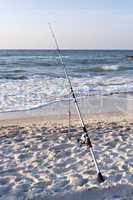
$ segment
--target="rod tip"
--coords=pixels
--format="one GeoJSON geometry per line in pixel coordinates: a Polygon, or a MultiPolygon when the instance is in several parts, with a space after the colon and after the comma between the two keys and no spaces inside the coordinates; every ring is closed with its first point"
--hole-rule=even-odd
{"type": "Polygon", "coordinates": [[[100,183],[104,182],[105,181],[101,173],[102,172],[99,172],[97,177],[97,181],[100,183]]]}

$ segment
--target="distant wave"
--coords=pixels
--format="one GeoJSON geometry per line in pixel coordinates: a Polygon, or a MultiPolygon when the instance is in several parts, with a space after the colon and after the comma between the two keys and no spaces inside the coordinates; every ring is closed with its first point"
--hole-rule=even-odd
{"type": "Polygon", "coordinates": [[[15,80],[23,80],[28,79],[28,77],[23,75],[9,74],[7,74],[3,76],[0,76],[0,79],[15,80]]]}
{"type": "Polygon", "coordinates": [[[113,60],[101,59],[86,59],[80,58],[82,59],[77,58],[79,59],[75,58],[77,59],[70,58],[69,61],[72,63],[84,65],[86,65],[90,64],[88,65],[93,64],[91,65],[100,64],[106,64],[104,63],[109,64],[113,64],[114,63],[113,60]]]}
{"type": "Polygon", "coordinates": [[[119,65],[102,65],[104,66],[90,67],[81,67],[77,69],[75,69],[75,72],[83,73],[88,72],[106,72],[117,71],[132,70],[133,70],[133,67],[123,67],[119,65]]]}

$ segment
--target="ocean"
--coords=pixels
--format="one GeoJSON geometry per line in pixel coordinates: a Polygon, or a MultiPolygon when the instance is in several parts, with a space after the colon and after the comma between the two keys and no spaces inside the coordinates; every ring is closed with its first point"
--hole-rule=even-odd
{"type": "MultiPolygon", "coordinates": [[[[57,101],[67,100],[69,95],[69,88],[68,83],[66,79],[64,71],[57,54],[56,50],[0,50],[0,112],[4,112],[34,109],[43,106],[47,105],[50,103],[57,101]]],[[[128,93],[133,93],[133,60],[129,60],[126,56],[133,55],[133,51],[125,50],[62,50],[62,55],[67,68],[68,73],[77,96],[79,98],[83,96],[94,95],[108,95],[128,93]]]]}

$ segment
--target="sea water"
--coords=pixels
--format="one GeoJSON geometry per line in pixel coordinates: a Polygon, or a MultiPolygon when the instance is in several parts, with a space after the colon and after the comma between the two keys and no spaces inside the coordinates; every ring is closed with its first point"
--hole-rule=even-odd
{"type": "MultiPolygon", "coordinates": [[[[57,101],[67,100],[69,93],[69,86],[65,76],[64,70],[61,64],[58,56],[56,50],[0,50],[0,112],[5,112],[23,110],[28,110],[37,108],[48,104],[57,101]]],[[[133,51],[123,50],[62,50],[62,56],[67,69],[68,73],[76,94],[79,98],[83,96],[94,95],[98,95],[102,96],[105,95],[133,93],[133,61],[128,59],[128,55],[133,55],[133,51]]]]}

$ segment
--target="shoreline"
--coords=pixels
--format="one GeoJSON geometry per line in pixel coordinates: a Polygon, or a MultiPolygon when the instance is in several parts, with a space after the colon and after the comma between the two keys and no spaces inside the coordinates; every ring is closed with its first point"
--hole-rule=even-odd
{"type": "MultiPolygon", "coordinates": [[[[51,126],[52,125],[59,125],[68,126],[69,121],[68,116],[66,118],[66,115],[63,115],[59,116],[40,116],[22,117],[10,119],[0,119],[0,126],[4,126],[21,125],[29,125],[36,124],[41,125],[46,124],[51,126]]],[[[133,121],[133,117],[127,115],[119,112],[111,112],[109,113],[103,113],[101,114],[97,113],[83,116],[83,118],[85,122],[85,124],[88,124],[102,122],[116,122],[127,121],[131,122],[133,121]]],[[[73,115],[71,117],[71,126],[77,125],[80,126],[80,121],[78,117],[79,116],[73,115]]]]}
{"type": "MultiPolygon", "coordinates": [[[[79,107],[82,115],[86,123],[90,123],[94,121],[98,122],[99,121],[112,121],[131,120],[133,119],[133,100],[122,98],[122,99],[117,95],[113,96],[109,96],[111,97],[105,96],[99,96],[97,97],[91,96],[79,99],[78,100],[79,107]]],[[[37,123],[45,123],[68,124],[69,102],[67,101],[61,101],[59,102],[55,102],[49,105],[35,109],[26,111],[18,111],[14,112],[0,113],[0,125],[20,124],[22,123],[26,124],[37,123]]],[[[76,123],[76,122],[80,124],[77,112],[75,108],[74,102],[71,100],[70,104],[71,118],[72,123],[76,123]]]]}

